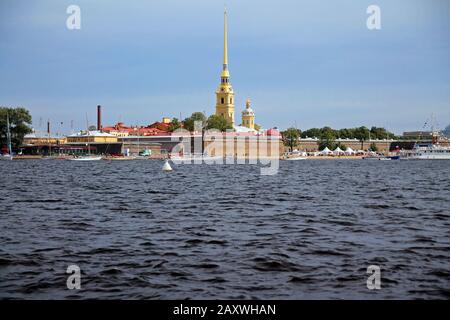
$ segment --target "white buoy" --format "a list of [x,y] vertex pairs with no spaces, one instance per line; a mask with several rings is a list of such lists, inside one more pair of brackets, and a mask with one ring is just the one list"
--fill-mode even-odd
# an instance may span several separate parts
[[162,170],[165,171],[171,171],[173,170],[171,166],[170,165],[168,160],[166,160],[163,166]]

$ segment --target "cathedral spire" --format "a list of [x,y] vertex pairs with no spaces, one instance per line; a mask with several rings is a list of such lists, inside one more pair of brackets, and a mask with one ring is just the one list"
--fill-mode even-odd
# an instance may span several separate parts
[[230,81],[230,74],[228,68],[228,56],[227,21],[227,11],[225,7],[224,14],[224,20],[223,59],[223,68],[221,74],[221,79],[220,84],[216,92],[216,114],[225,118],[232,124],[234,125],[234,93]]
[[224,43],[223,62],[223,70],[227,70],[228,68],[228,59],[227,40],[227,11],[225,6],[224,13]]
[[227,21],[227,11],[225,7],[224,12],[224,31],[223,56],[223,69],[221,75],[222,81],[228,82],[228,79],[230,76],[228,68],[228,48]]

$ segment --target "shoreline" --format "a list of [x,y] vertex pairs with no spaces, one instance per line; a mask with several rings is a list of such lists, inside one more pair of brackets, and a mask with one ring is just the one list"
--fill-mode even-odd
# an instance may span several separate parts
[[309,156],[304,158],[306,158],[306,160],[358,160],[356,159],[361,160],[363,159],[363,156]]
[[[364,156],[309,156],[305,157],[299,157],[303,159],[290,158],[292,159],[287,159],[284,157],[234,157],[233,160],[244,160],[248,161],[269,160],[292,161],[319,160],[362,160]],[[158,160],[163,160],[167,158],[162,156],[144,157],[131,156],[129,157],[118,157],[104,156],[101,160],[110,161],[127,161]],[[73,157],[60,157],[62,156],[55,157],[51,157],[39,155],[23,155],[19,156],[14,156],[13,160],[67,160]],[[188,162],[193,160],[191,159],[187,159],[183,160],[179,159],[172,159],[168,159],[176,162],[177,161],[183,161]],[[224,157],[222,161],[226,162],[226,157]],[[206,161],[215,161],[213,160],[207,159]]]

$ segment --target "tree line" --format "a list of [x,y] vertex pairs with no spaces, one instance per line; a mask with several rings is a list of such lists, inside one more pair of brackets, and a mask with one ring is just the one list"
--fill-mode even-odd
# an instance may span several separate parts
[[[370,129],[364,126],[355,128],[334,129],[327,126],[322,128],[313,128],[303,131],[292,127],[282,132],[284,144],[292,150],[297,146],[299,138],[315,138],[319,139],[319,148],[322,149],[326,147],[332,150],[338,147],[343,148],[345,147],[342,143],[335,141],[338,139],[356,139],[359,141],[365,141],[373,139],[377,139],[381,140],[386,139],[398,139],[394,133],[388,131],[384,128],[372,126]],[[374,145],[372,149],[377,149]]]
[[[201,129],[209,130],[210,129],[216,129],[223,132],[234,129],[232,123],[227,119],[222,116],[217,115],[213,114],[207,118],[203,112],[194,112],[188,117],[181,121],[177,118],[172,118],[171,123],[169,127],[169,131],[172,132],[179,128],[183,128],[191,132],[194,131],[195,123],[197,121],[201,122]],[[261,125],[255,124],[254,125],[255,130],[258,131],[261,129]]]
[[325,137],[329,137],[337,139],[356,139],[360,141],[365,141],[371,139],[388,139],[397,138],[394,133],[388,131],[384,128],[372,126],[370,129],[364,126],[353,128],[333,129],[327,126],[322,128],[312,128],[304,131],[300,131],[301,138],[314,137],[321,138]]
[[207,118],[203,112],[195,112],[190,116],[181,121],[177,118],[173,118],[171,122],[169,127],[169,131],[172,132],[180,128],[182,128],[191,132],[195,130],[195,122],[198,121],[201,123],[201,127],[198,129],[203,130],[216,129],[223,132],[227,130],[233,129],[231,122],[227,119],[221,116],[217,115],[212,115]]

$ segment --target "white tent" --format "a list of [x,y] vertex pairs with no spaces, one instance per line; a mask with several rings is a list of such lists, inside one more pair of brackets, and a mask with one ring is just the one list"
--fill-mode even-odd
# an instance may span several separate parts
[[341,147],[338,147],[332,152],[337,155],[344,154],[345,152],[341,149],[339,148]]
[[352,148],[348,147],[347,147],[345,151],[345,152],[347,155],[351,155],[355,153],[355,152]]
[[330,149],[329,150],[327,146],[326,148],[321,151],[321,154],[326,155],[332,154],[333,153]]

